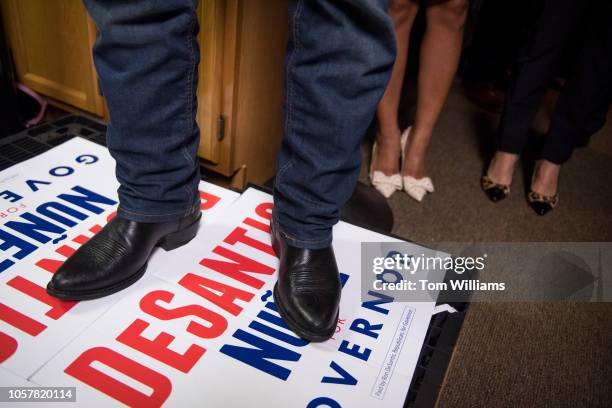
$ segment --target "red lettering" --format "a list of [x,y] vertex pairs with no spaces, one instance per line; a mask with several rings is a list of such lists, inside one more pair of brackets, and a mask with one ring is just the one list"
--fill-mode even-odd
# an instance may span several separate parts
[[[253,298],[254,294],[206,278],[192,273],[187,273],[179,282],[180,285],[217,305],[235,316],[236,316],[242,311],[242,307],[234,303],[235,299],[240,299],[248,303]],[[212,289],[222,294],[220,295],[209,289]]]
[[71,255],[77,250],[73,248],[66,245],[62,245],[55,250],[55,252],[67,258],[71,256]]
[[[91,237],[86,236],[81,234],[71,240],[74,242],[82,245],[86,243]],[[102,227],[100,225],[96,224],[89,228],[89,230],[92,234],[92,236],[96,234],[101,231]]]
[[269,202],[264,202],[266,203],[259,204],[256,208],[255,210],[256,214],[265,219],[269,221],[270,221],[272,217],[272,213],[273,203]]
[[57,320],[77,304],[79,302],[73,301],[64,301],[48,295],[45,289],[21,276],[17,276],[6,282],[6,284],[23,293],[46,304],[52,308],[44,314],[55,320]]
[[[96,224],[91,227],[90,227],[89,231],[93,233],[94,235],[101,231],[102,229],[102,227],[100,225]],[[116,213],[117,212],[113,212],[107,217],[107,221],[113,217]]]
[[0,363],[2,363],[14,354],[17,349],[18,345],[17,341],[12,337],[0,331]]
[[270,225],[261,222],[253,219],[253,218],[248,217],[243,220],[243,223],[250,226],[260,230],[266,233],[270,233],[271,231]]
[[[136,407],[159,407],[166,401],[172,391],[172,385],[169,379],[163,375],[116,352],[106,347],[98,347],[87,350],[83,353],[65,369],[65,373],[87,384],[101,392],[129,406]],[[92,367],[92,362],[98,362],[110,367],[151,388],[151,395],[145,394]]]
[[46,329],[47,326],[17,311],[2,303],[0,303],[0,320],[2,320],[16,328],[32,336],[36,336]]
[[174,308],[175,309],[167,309],[157,304],[158,300],[169,304],[175,295],[167,291],[159,290],[151,292],[144,296],[140,302],[140,306],[142,310],[150,315],[158,318],[161,320],[170,320],[190,316],[196,316],[210,323],[208,327],[193,321],[188,324],[187,331],[202,338],[215,338],[220,336],[227,328],[228,324],[226,319],[221,315],[199,305],[192,305]]
[[86,243],[90,238],[86,236],[81,234],[72,239],[72,241],[78,244],[82,245]]
[[200,346],[192,345],[182,354],[169,349],[168,347],[176,337],[164,332],[162,332],[152,340],[147,339],[141,335],[145,329],[149,326],[149,323],[140,319],[136,319],[133,323],[124,330],[117,338],[118,341],[124,344],[172,367],[184,373],[188,373],[202,356],[206,350]]
[[51,273],[55,273],[59,267],[63,264],[63,261],[45,258],[38,261],[37,261],[35,265]]
[[225,238],[224,242],[234,246],[237,242],[241,242],[248,246],[252,247],[261,251],[269,254],[273,256],[276,256],[272,246],[268,244],[252,238],[246,235],[247,231],[245,228],[237,227]]
[[219,202],[221,198],[215,195],[202,191],[200,191],[201,204],[200,207],[202,211],[207,210],[212,208]]
[[213,250],[214,253],[232,261],[230,262],[207,258],[202,259],[199,263],[203,266],[211,269],[254,288],[260,289],[263,286],[264,282],[244,272],[251,272],[266,275],[272,275],[275,269],[271,267],[232,251],[221,246],[216,246]]

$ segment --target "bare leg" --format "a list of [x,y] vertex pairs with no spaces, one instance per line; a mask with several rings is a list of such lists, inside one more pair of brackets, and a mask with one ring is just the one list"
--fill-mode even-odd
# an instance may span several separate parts
[[418,84],[417,107],[415,121],[407,147],[406,158],[401,174],[419,178],[426,176],[425,163],[426,153],[434,127],[449,92],[458,64],[461,51],[464,24],[466,19],[468,0],[446,0],[436,1],[430,0],[427,9],[427,27],[421,50]]
[[519,158],[519,154],[510,153],[497,150],[488,167],[487,175],[493,182],[504,185],[509,185],[512,183],[514,167]]
[[397,52],[391,78],[383,96],[377,108],[377,116],[380,128],[377,138],[377,156],[372,158],[373,168],[382,172],[388,176],[399,172],[398,166],[400,154],[400,131],[397,117],[408,52],[409,38],[411,29],[418,10],[418,1],[412,0],[391,0],[389,11],[394,23],[397,47]]
[[542,159],[536,167],[530,190],[545,196],[553,196],[557,193],[558,185],[558,178],[560,173],[561,165]]

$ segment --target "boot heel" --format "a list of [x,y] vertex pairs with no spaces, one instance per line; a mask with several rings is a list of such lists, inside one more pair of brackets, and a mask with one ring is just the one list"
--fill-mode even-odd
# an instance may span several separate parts
[[169,234],[165,236],[158,242],[158,246],[162,247],[165,251],[170,251],[186,244],[192,240],[196,235],[198,231],[201,215],[195,222],[181,230]]

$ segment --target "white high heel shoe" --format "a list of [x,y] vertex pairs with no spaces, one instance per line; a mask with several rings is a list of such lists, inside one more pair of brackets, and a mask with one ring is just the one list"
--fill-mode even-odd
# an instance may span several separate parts
[[[402,182],[404,191],[412,198],[420,203],[426,194],[434,192],[434,187],[430,177],[425,177],[417,179],[411,176],[402,176]],[[411,128],[412,127],[408,127],[402,136],[402,169],[405,157],[405,147]]]
[[[369,175],[371,184],[387,199],[397,191],[402,189],[402,178],[399,172],[389,176],[385,175],[382,171],[374,170],[374,158],[376,157],[377,145],[375,140],[372,150],[372,156]],[[401,138],[402,154],[403,156],[403,147],[405,143],[404,133]]]

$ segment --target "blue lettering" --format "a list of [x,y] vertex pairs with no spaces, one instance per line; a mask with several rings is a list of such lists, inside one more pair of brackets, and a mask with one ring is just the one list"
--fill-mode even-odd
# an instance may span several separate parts
[[326,397],[319,397],[314,399],[308,404],[306,408],[315,408],[323,406],[330,408],[342,408],[340,404],[336,401],[330,398]]
[[39,189],[37,185],[38,184],[48,185],[52,184],[51,182],[36,180],[26,180],[26,183],[30,189],[34,192],[38,191]]
[[74,169],[70,167],[64,166],[59,166],[50,170],[49,173],[53,176],[60,177],[64,177],[74,173]]
[[351,356],[355,357],[364,361],[368,360],[371,353],[371,349],[365,347],[363,352],[360,351],[360,347],[358,344],[354,344],[352,347],[348,347],[350,343],[346,340],[343,340],[341,344],[338,349],[341,352],[343,352]]
[[[382,273],[376,275],[376,278],[382,281],[390,283],[395,283],[400,282],[403,278],[403,276],[398,272],[394,270],[385,269]],[[387,279],[386,277],[388,276],[391,275],[391,279]]]
[[6,259],[0,262],[0,273],[7,269],[16,263],[12,260]]
[[95,163],[99,160],[97,156],[89,154],[84,154],[77,157],[76,160],[78,163],[82,163],[86,164],[86,165]]
[[23,197],[15,193],[8,190],[3,190],[5,191],[0,192],[0,196],[10,202],[16,202],[22,199]]
[[46,216],[52,219],[69,227],[74,227],[77,223],[59,214],[55,211],[51,211],[51,209],[57,210],[69,215],[80,220],[84,220],[89,216],[63,204],[55,202],[48,202],[43,204],[42,204],[36,209],[39,214]]
[[20,217],[31,223],[27,223],[15,221],[10,221],[5,224],[5,226],[23,234],[30,238],[42,243],[46,243],[53,239],[39,232],[40,231],[48,232],[56,234],[61,234],[65,232],[65,229],[47,221],[31,213],[23,213]]
[[[0,250],[5,251],[13,247],[19,248],[19,251],[12,255],[14,257],[18,259],[22,259],[37,249],[38,248],[34,245],[3,230],[0,230]],[[3,260],[0,264],[0,272],[5,270],[14,264],[14,261],[10,260]]]
[[376,297],[381,300],[374,300],[366,301],[362,303],[362,307],[372,310],[379,313],[387,315],[390,311],[377,305],[393,302],[394,298],[390,296],[380,293],[373,291],[368,291],[368,295]]
[[77,206],[97,214],[101,214],[104,210],[97,206],[91,204],[91,202],[108,205],[115,205],[117,202],[84,188],[80,186],[74,186],[72,190],[83,195],[81,196],[66,194],[60,194],[58,198],[69,202]]
[[256,348],[250,348],[231,345],[224,345],[220,350],[220,352],[282,380],[286,381],[291,372],[291,370],[268,360],[297,361],[301,358],[301,354],[260,338],[239,328],[233,335],[233,337],[255,347]]
[[[258,313],[257,317],[261,318],[261,319],[278,326],[283,328],[288,329],[288,327],[279,315],[275,315],[264,310],[263,310]],[[270,304],[276,306],[271,302],[269,302]]]
[[326,376],[322,379],[321,383],[328,383],[348,385],[357,385],[357,379],[355,378],[334,361],[330,362],[330,367],[339,374],[342,376],[340,377],[330,377]]
[[376,339],[380,334],[375,332],[381,330],[384,324],[377,324],[373,325],[369,323],[366,319],[361,318],[357,318],[351,323],[350,330],[372,337]]
[[298,337],[292,336],[286,333],[270,327],[265,325],[260,322],[256,321],[252,321],[249,325],[249,327],[260,332],[269,336],[277,339],[294,346],[302,347],[308,344],[309,342]]

